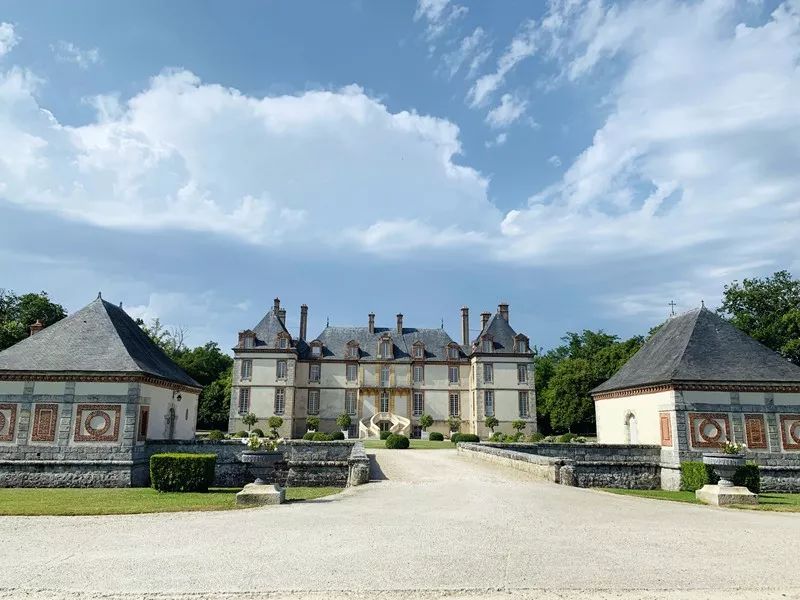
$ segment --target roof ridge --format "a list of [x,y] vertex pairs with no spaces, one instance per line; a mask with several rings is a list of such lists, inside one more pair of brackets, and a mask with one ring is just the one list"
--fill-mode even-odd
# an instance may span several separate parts
[[700,315],[704,309],[700,308],[701,309],[694,309],[672,318],[687,317],[694,311],[698,311],[693,315],[694,319],[691,328],[691,332],[686,338],[678,358],[669,374],[670,379],[674,379],[680,368],[686,356],[686,353],[690,343],[697,331],[697,322]]

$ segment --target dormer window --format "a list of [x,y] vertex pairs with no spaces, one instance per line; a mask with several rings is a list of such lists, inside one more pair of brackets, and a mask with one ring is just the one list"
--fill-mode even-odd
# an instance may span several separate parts
[[486,336],[481,339],[481,352],[485,352],[488,353],[493,351],[493,342],[492,337]]
[[284,350],[289,348],[290,340],[288,334],[284,333],[278,333],[278,348]]
[[412,355],[414,359],[423,359],[425,354],[425,350],[423,342],[416,342],[412,348]]
[[515,338],[515,352],[521,353],[525,353],[529,352],[529,347],[528,338],[522,334],[518,334]]
[[318,340],[314,340],[310,345],[311,349],[311,353],[312,357],[316,358],[320,358],[322,355],[322,343]]
[[390,337],[382,338],[379,344],[379,357],[385,359],[392,358],[393,354],[393,345],[392,341]]
[[255,332],[248,330],[246,330],[239,333],[239,342],[238,346],[242,348],[251,348],[255,347]]
[[460,351],[458,346],[452,343],[448,348],[448,359],[454,360],[458,360],[460,357]]
[[346,354],[348,359],[355,359],[359,358],[359,347],[358,342],[354,341],[350,341],[348,344]]
[[253,348],[254,346],[254,337],[248,335],[243,338],[243,344],[242,344],[244,348]]

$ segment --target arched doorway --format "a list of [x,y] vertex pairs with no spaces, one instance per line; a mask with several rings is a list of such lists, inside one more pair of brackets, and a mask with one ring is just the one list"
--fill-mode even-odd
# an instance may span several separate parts
[[639,444],[637,419],[634,413],[630,412],[625,416],[625,443],[630,444]]

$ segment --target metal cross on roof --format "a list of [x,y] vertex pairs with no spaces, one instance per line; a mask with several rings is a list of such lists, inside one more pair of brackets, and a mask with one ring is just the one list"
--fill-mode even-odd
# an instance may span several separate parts
[[675,308],[676,304],[673,299],[668,304],[671,308],[671,316],[675,316]]

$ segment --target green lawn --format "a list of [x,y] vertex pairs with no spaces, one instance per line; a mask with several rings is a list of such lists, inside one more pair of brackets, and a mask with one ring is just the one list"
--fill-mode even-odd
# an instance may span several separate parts
[[[780,493],[761,493],[759,497],[759,505],[730,505],[733,508],[768,511],[789,512],[800,512],[800,494]],[[649,490],[636,490],[612,488],[603,488],[604,491],[616,494],[688,503],[703,504],[695,498],[695,492],[683,491]]]
[[[91,515],[191,511],[203,511],[236,509],[235,494],[242,488],[213,488],[207,493],[161,493],[149,488],[101,488],[83,489],[61,488],[1,488],[0,493],[0,515]],[[331,487],[311,488],[307,487],[286,488],[286,500],[291,502],[315,499],[341,492],[341,488]]]
[[[448,440],[440,441],[435,441],[415,439],[410,439],[410,449],[455,449],[456,445]],[[385,440],[368,439],[370,440],[363,440],[365,449],[370,449],[385,448]]]

